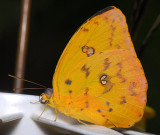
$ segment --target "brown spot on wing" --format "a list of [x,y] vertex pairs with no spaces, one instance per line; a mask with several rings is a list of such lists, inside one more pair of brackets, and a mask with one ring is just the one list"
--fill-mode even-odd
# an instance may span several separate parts
[[82,48],[82,52],[85,53],[88,51],[88,46],[83,46]]
[[116,74],[120,74],[122,69],[122,63],[120,62],[116,64],[119,68],[118,73]]
[[109,106],[110,102],[109,103],[107,100],[106,105]]
[[81,72],[82,70],[85,74],[86,78],[88,77],[90,73],[89,70],[91,68],[88,67],[87,69],[85,64],[81,69]]
[[136,92],[133,90],[136,88],[137,84],[136,82],[131,82],[128,89],[131,93],[130,95],[132,96],[136,96]]
[[126,82],[126,78],[123,77],[121,73],[122,69],[122,63],[120,61],[118,64],[117,62],[117,67],[118,65],[119,69],[117,73],[117,77],[121,79],[122,80],[121,83],[122,83]]
[[126,82],[126,78],[124,78],[121,74],[117,74],[118,77],[122,80],[121,83],[125,83]]
[[142,117],[141,113],[140,115],[139,113],[139,117]]
[[137,85],[136,82],[131,82],[129,86],[129,90],[133,90],[136,86]]
[[86,78],[89,76],[90,72],[88,70],[86,73]]
[[108,69],[111,63],[109,62],[109,58],[105,58],[104,63],[104,71]]
[[107,85],[107,88],[106,86],[102,94],[104,94],[110,91],[111,91],[111,90],[113,86],[113,84],[111,83]]
[[64,82],[66,83],[64,84],[71,85],[72,81],[68,79]]
[[82,47],[82,52],[87,54],[88,57],[92,56],[95,52],[95,49],[93,47],[89,47],[85,45],[85,46]]
[[111,108],[107,111],[112,112],[114,110]]
[[87,28],[83,28],[84,33],[85,32],[88,32],[89,30]]
[[86,104],[85,108],[88,108],[89,107],[89,103],[87,102],[84,103]]
[[101,109],[98,109],[97,112],[101,113]]
[[146,103],[147,102],[146,95],[147,94],[144,94],[140,96],[141,101],[142,103]]
[[67,91],[71,94],[72,92],[72,90]]
[[95,51],[94,48],[90,47],[89,49],[88,47],[87,56],[89,56],[93,55]]
[[87,87],[86,86],[84,95],[87,96],[88,94],[89,88]]
[[112,46],[112,38],[109,38],[109,45]]
[[97,25],[100,23],[96,21],[93,23]]
[[[113,27],[112,23],[110,26],[111,28],[111,37],[109,39],[109,45],[112,46],[113,39],[114,35],[114,31],[116,30],[116,27]],[[113,23],[116,21],[113,19],[112,22]]]
[[101,84],[102,84],[103,87],[104,85],[104,90],[102,94],[104,94],[108,92],[112,89],[113,85],[114,84],[110,81],[111,77],[105,74],[103,74],[99,77],[101,78],[99,79]]
[[68,103],[69,105],[73,103],[71,102]]
[[86,71],[87,69],[86,70],[86,65],[83,65],[81,69],[82,71]]
[[120,104],[124,104],[127,103],[126,98],[124,96],[120,98],[123,100],[121,100]]

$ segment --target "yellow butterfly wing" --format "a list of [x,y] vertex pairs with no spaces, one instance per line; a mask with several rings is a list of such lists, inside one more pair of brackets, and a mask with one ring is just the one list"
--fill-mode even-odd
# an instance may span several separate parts
[[139,61],[136,56],[130,53],[129,51],[120,49],[120,50],[103,51],[91,57],[89,57],[79,63],[71,70],[67,74],[62,81],[65,82],[66,78],[72,82],[68,83],[64,83],[63,90],[65,94],[61,99],[56,101],[57,109],[63,113],[69,115],[74,118],[87,121],[96,124],[105,126],[110,128],[115,127],[129,127],[141,119],[143,115],[143,111],[146,104],[146,98],[147,82],[141,65]]
[[53,80],[53,89],[54,93],[49,101],[51,106],[55,106],[61,112],[77,119],[84,120],[95,124],[102,125],[110,128],[113,127],[129,127],[135,123],[136,121],[140,120],[143,114],[143,110],[146,103],[146,98],[147,82],[143,70],[139,61],[136,55],[129,35],[127,25],[124,16],[120,10],[114,7],[108,7],[105,11],[101,12],[84,23],[71,39],[64,51],[60,59],[56,68]]
[[56,68],[53,81],[53,85],[56,87],[54,91],[56,97],[61,96],[64,94],[61,81],[64,75],[80,61],[95,54],[96,53],[106,50],[121,49],[125,49],[136,55],[131,40],[130,35],[129,35],[125,17],[121,11],[115,7],[109,7],[99,12],[95,15],[86,21],[77,31],[71,39],[63,52],[59,61]]

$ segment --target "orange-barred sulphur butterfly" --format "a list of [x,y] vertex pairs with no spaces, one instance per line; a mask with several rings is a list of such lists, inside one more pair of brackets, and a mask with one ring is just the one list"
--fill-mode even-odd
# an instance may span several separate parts
[[147,82],[144,73],[143,69],[134,49],[128,30],[125,17],[121,11],[115,7],[111,6],[101,11],[87,20],[78,30],[71,39],[62,54],[55,71],[53,79],[53,94],[52,90],[48,90],[42,94],[42,101],[47,101],[47,105],[55,108],[63,113],[79,120],[82,120],[96,124],[105,126],[109,128],[115,127],[129,127],[142,118],[146,101]]

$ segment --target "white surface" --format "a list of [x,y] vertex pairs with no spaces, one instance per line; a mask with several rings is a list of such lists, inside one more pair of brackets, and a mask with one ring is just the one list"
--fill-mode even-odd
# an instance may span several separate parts
[[127,130],[129,131],[124,131],[125,134],[130,135],[154,135],[156,134],[146,133],[142,133],[135,131]]
[[[38,117],[44,109],[44,105],[43,105],[39,103],[35,104],[31,104],[30,102],[34,102],[38,101],[39,97],[37,96],[18,94],[0,93],[0,126],[2,127],[0,130],[0,134],[5,134],[5,132],[8,131],[6,134],[11,135],[46,135],[58,133],[65,134],[77,133],[81,134],[90,135],[122,135],[122,134],[118,132],[111,129],[105,128],[107,127],[92,125],[88,126],[79,124],[76,120],[70,117],[68,117],[58,112],[58,118],[56,122],[54,122],[55,116],[55,112],[53,108],[47,107],[40,119],[38,119]],[[17,120],[15,119],[21,119],[18,121],[15,122],[17,123],[12,123],[13,120]],[[11,123],[9,126],[6,126],[6,123]],[[131,134],[135,133],[134,132],[133,130]]]

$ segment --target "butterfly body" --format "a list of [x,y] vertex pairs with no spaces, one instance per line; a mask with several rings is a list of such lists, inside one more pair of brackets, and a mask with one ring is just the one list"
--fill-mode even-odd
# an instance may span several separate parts
[[146,100],[147,82],[140,62],[137,57],[129,34],[127,25],[124,16],[120,10],[114,7],[109,7],[86,21],[78,30],[71,39],[64,51],[57,65],[53,79],[53,94],[48,100],[48,104],[63,113],[79,120],[82,120],[96,124],[105,126],[109,128],[116,127],[130,127],[136,122],[140,120],[143,115],[144,108],[146,104]]

